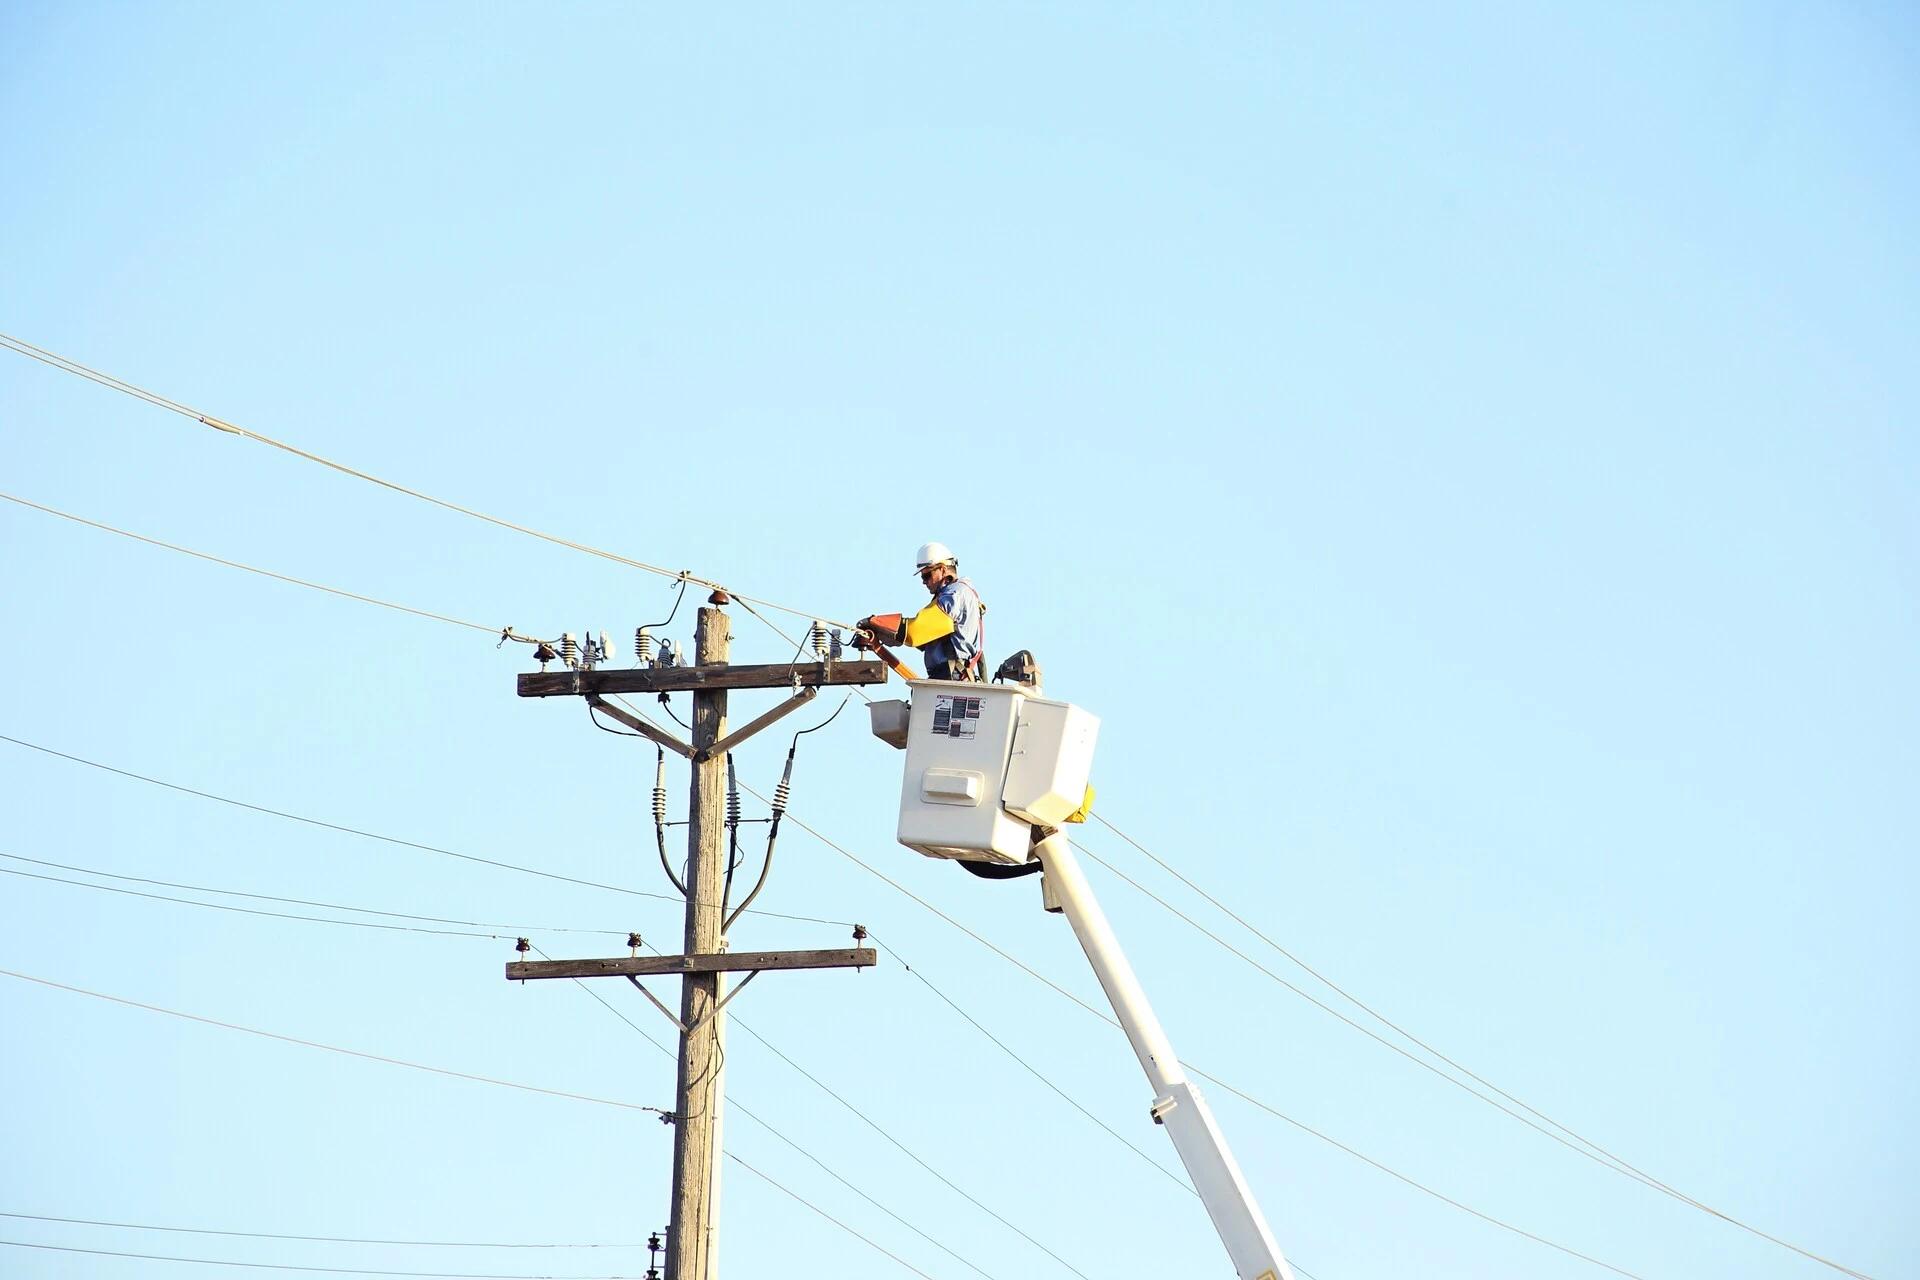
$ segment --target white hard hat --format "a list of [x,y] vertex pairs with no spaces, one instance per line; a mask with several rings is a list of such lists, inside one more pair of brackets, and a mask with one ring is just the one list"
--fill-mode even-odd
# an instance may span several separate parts
[[929,542],[920,547],[917,554],[916,573],[928,566],[955,561],[955,556],[943,543]]

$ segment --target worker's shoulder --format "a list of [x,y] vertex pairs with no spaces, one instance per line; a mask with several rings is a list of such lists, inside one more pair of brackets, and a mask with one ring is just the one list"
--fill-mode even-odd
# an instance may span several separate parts
[[978,591],[969,578],[958,578],[944,585],[940,590],[938,597],[943,606],[961,602],[970,602],[984,606]]

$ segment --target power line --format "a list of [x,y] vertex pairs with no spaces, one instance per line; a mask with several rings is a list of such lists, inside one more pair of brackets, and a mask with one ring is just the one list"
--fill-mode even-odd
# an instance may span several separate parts
[[[499,1084],[503,1086],[587,1101],[599,1102],[604,1104],[648,1111],[663,1115],[669,1114],[658,1108],[644,1107],[634,1104],[603,1099],[535,1086],[526,1085],[479,1076],[405,1061],[338,1047],[269,1032],[262,1031],[176,1011],[108,995],[39,978],[13,972],[8,970],[0,969],[0,976],[12,977],[18,979],[64,990],[134,1007],[221,1027],[227,1029],[240,1031],[265,1037],[322,1049],[371,1060],[385,1062],[431,1072],[487,1083]],[[1538,1239],[1552,1247],[1573,1256],[1585,1259],[1587,1256],[1576,1251],[1535,1236],[1531,1233],[1464,1205],[1459,1204],[1443,1194],[1433,1190],[1402,1174],[1361,1154],[1335,1139],[1283,1113],[1237,1088],[1189,1064],[1194,1073],[1212,1082],[1257,1106],[1261,1109],[1312,1135],[1365,1162],[1389,1173],[1397,1179],[1449,1204],[1454,1204],[1475,1216],[1530,1239]],[[1030,976],[1041,982],[1101,1019],[1111,1025],[1117,1026],[1113,1019],[1108,1015],[1100,1011],[1037,972],[981,936],[939,910],[899,884],[870,866],[798,818],[789,810],[787,817],[790,821],[794,821],[815,838],[834,850],[892,886],[935,914],[1019,968]],[[93,764],[93,762],[83,760],[77,757],[68,756],[63,753],[47,751],[48,753],[81,763]],[[0,735],[0,739],[22,745],[32,747],[37,750],[47,750],[19,740],[10,738]],[[1596,1264],[1624,1275],[1633,1275],[1609,1264],[1596,1262]],[[277,811],[263,810],[265,812],[273,813],[277,816],[290,817],[303,821],[312,821],[307,819],[301,819],[294,815],[279,813]],[[225,799],[207,793],[197,792],[191,793],[213,799]],[[741,787],[758,797],[759,793],[743,782]],[[126,772],[106,766],[94,766],[106,769],[111,772],[124,774]],[[363,835],[378,839],[389,839],[362,832],[352,832],[352,834]],[[845,1226],[830,1216],[816,1209],[823,1216],[839,1225]],[[173,784],[160,783],[159,785],[172,787]],[[143,781],[155,781],[147,778],[139,778]],[[258,808],[257,806],[245,805],[249,808]],[[106,888],[106,886],[89,886],[99,888]],[[197,905],[216,905],[214,904],[193,904]],[[895,1257],[889,1252],[886,1256]],[[188,790],[184,788],[174,788],[172,789]],[[745,1107],[740,1108],[745,1114]],[[140,775],[125,775],[137,777]],[[318,824],[330,826],[333,824]],[[595,994],[596,999],[600,998],[594,993],[589,994]],[[1001,1045],[1004,1051],[1006,1046]],[[934,989],[928,984],[930,990]],[[995,1039],[996,1044],[1001,1043]],[[232,804],[237,802],[227,801]],[[954,1006],[958,1013],[958,1007]],[[752,1171],[758,1173],[757,1169]]]
[[6,969],[0,967],[0,976],[175,1018],[268,1039],[423,1072],[545,1095],[648,1113],[664,1117],[672,1115],[661,1108],[495,1078],[343,1047],[223,1021],[125,998]]
[[218,1229],[99,1220],[0,1210],[0,1218],[155,1232],[313,1243],[331,1243],[399,1247],[500,1249],[639,1249],[647,1246],[636,1243],[562,1243],[385,1239]]
[[[1517,1113],[1362,1026],[1250,958],[1082,845],[1082,851],[1213,941],[1291,991],[1397,1053],[1507,1115],[1597,1163],[1757,1237],[1860,1280],[1871,1280],[1865,1274],[1769,1233],[1677,1189],[1632,1164],[1468,1068],[1376,1010],[1300,958],[1100,814],[1094,814],[1096,820],[1253,935],[1347,1001],[1427,1053],[1545,1123],[1551,1130]],[[1,492],[0,498],[68,520],[187,555],[297,585],[419,616],[493,634],[492,627],[350,592],[199,552],[70,514]],[[77,365],[69,370],[175,411],[206,420],[184,407]],[[63,369],[69,362],[21,343],[13,348]],[[784,639],[785,632],[753,610],[744,597],[734,597]],[[16,343],[0,334],[0,346]],[[714,585],[688,577],[683,580]],[[798,610],[785,610],[803,617]]]
[[[1189,1070],[1293,1126],[1431,1196],[1501,1228],[1635,1280],[1644,1278],[1539,1236],[1459,1202],[1375,1160],[1300,1121],[1187,1062]],[[790,808],[786,817],[814,838],[872,874],[1030,976],[1114,1028],[1120,1028],[1115,1019],[1064,988],[899,884],[798,818]]]
[[498,630],[485,625],[353,592],[213,555],[68,513],[10,494],[0,493],[1,499],[76,523],[198,559],[302,587],[412,615],[490,634],[499,634]]
[[[470,509],[342,465],[211,416],[15,338],[0,333],[0,346],[130,395],[225,432],[248,438],[417,499],[546,541],[673,579],[684,593],[687,584],[696,583],[724,593],[788,644],[795,640],[756,608],[756,604],[803,618],[845,628],[847,624],[759,598],[736,594],[718,583],[683,570],[678,572],[552,535]],[[205,560],[352,599],[491,633],[491,627],[373,598],[224,559],[89,520],[2,493],[8,500],[83,524]],[[864,701],[873,701],[864,691],[855,690]]]
[[1086,1274],[1041,1242],[955,1183],[898,1140],[895,1136],[756,1032],[737,1016],[734,1023],[772,1053],[858,1118],[948,1188],[1071,1271],[1087,1280]]
[[[867,1193],[735,1098],[729,1098],[731,1107],[805,1157],[842,1185],[923,1239],[988,1280],[994,1280],[990,1274]],[[569,979],[659,1051],[670,1057],[678,1056],[647,1033],[587,983],[579,979]]]
[[[344,474],[462,515],[576,551],[678,581],[689,582],[724,592],[747,608],[754,604],[813,621],[818,615],[760,598],[741,595],[717,582],[693,575],[685,570],[676,571],[556,535],[550,534],[419,491],[228,422],[10,335],[0,334],[0,346],[66,372],[134,397],[220,431],[259,443]],[[817,619],[847,629],[851,624],[830,619]]]
[[[541,933],[569,933],[624,937],[628,931],[473,922],[201,886],[131,876],[2,852],[0,858],[113,879],[212,894],[302,905],[432,923],[469,925],[476,929],[496,929],[508,931],[506,936]],[[286,919],[384,929],[408,929],[405,926],[384,925],[375,922],[314,917],[236,907],[139,892],[2,868],[2,873],[170,902]],[[448,930],[410,929],[407,930],[499,940],[502,934]]]
[[[1514,1118],[1611,1169],[1737,1227],[1810,1259],[1854,1277],[1859,1277],[1860,1280],[1872,1280],[1864,1274],[1767,1233],[1706,1204],[1645,1173],[1459,1064],[1378,1013],[1299,960],[1294,956],[1240,917],[1226,908],[1213,897],[1153,855],[1136,841],[1102,817],[1099,819],[1120,836],[1306,971],[1382,1023],[1441,1060],[1452,1066],[1549,1124],[1592,1151],[1582,1150],[1581,1146],[1575,1145],[1494,1101],[1464,1083],[1431,1066],[1340,1014],[1285,980],[1267,970],[1182,914],[1181,918],[1245,960],[1256,968],[1351,1026]],[[176,402],[13,338],[0,334],[0,346],[4,346],[54,367],[83,377],[131,395],[163,408],[194,418],[205,425],[263,443],[344,473],[442,507],[554,543],[636,567],[686,583],[693,582],[726,592],[727,589],[707,579],[700,579],[684,571],[678,573],[586,545],[563,539],[461,506],[348,467],[290,445],[206,415]],[[254,573],[348,598],[374,604],[420,616],[493,634],[490,627],[338,589],[288,576],[212,556],[71,515],[19,498],[0,493],[0,497],[63,518],[196,557]],[[790,641],[792,638],[753,608],[754,602],[799,617],[813,618],[816,616],[807,612],[757,598],[727,593],[777,634]],[[1181,913],[1129,878],[1129,882],[1177,914]],[[1088,850],[1088,854],[1117,874],[1125,875],[1098,858]],[[613,890],[634,893],[632,890],[620,889],[618,886],[595,885]],[[459,854],[451,854],[450,851],[435,850],[456,857],[471,857]],[[640,895],[666,899],[666,895]],[[1088,1008],[1078,997],[1069,997]],[[969,930],[965,931],[978,940],[980,937]],[[195,903],[190,905],[211,906],[216,904]],[[571,877],[553,876],[562,880],[571,880]],[[475,861],[490,862],[485,859],[474,858]],[[287,917],[296,919],[311,919],[307,917]],[[552,874],[534,871],[533,873],[542,875]],[[950,923],[958,924],[942,914]],[[838,622],[835,625],[846,626],[848,624]],[[333,826],[324,822],[316,825]],[[592,883],[578,880],[575,883]],[[1056,990],[1061,990],[1063,995],[1065,991],[1055,986]],[[890,880],[887,882],[901,888]],[[493,862],[492,865],[507,865]],[[514,868],[519,870],[530,870],[525,868]],[[257,809],[257,806],[243,806]],[[403,844],[411,842],[395,841]],[[329,923],[349,923],[334,921]],[[818,832],[809,832],[817,836]],[[917,898],[924,906],[925,902]],[[295,816],[295,815],[278,815],[278,816]],[[104,887],[104,886],[87,886],[87,887]],[[35,877],[52,879],[51,877]],[[5,739],[13,742],[15,739]],[[844,923],[844,922],[830,922],[830,923]],[[296,820],[312,821],[307,819]],[[31,746],[32,744],[19,744]],[[159,785],[172,785],[161,783]],[[208,797],[222,799],[221,797]],[[777,913],[764,913],[764,914],[777,914]],[[365,834],[365,833],[354,833],[354,834]]]
[[1566,1255],[1591,1264],[1632,1280],[1646,1280],[1638,1274],[1566,1246],[1483,1212],[1413,1179],[1300,1121],[1293,1118],[1213,1075],[1189,1064],[1193,1073],[1253,1106],[1333,1146],[1379,1171],[1428,1196],[1501,1229]]
[[[278,919],[389,931],[497,940],[504,936],[465,930],[452,930],[310,916],[192,900],[45,875],[8,868],[0,868],[0,874],[61,884],[145,899],[235,913]],[[1,858],[15,855],[0,854]]]
[[[829,1087],[825,1083],[801,1066],[776,1046],[753,1030],[751,1026],[735,1015],[734,1022],[741,1030],[748,1034],[813,1084],[872,1129],[883,1137],[890,1143],[950,1189],[1028,1242],[1052,1258],[1074,1274],[1082,1277],[1082,1280],[1087,1280],[1085,1273],[1081,1271],[1063,1258],[1056,1252],[1036,1239],[1028,1233],[982,1202],[976,1197],[967,1192],[942,1174],[924,1159],[903,1144],[891,1133],[865,1113],[848,1101],[841,1095]],[[671,1052],[654,1040],[609,1002],[602,997],[588,984],[577,979],[573,979],[574,983],[638,1033],[657,1049],[671,1056]],[[770,1132],[774,1132],[776,1137],[781,1137],[783,1141],[788,1141],[790,1146],[794,1144],[762,1121],[756,1116],[736,1101],[736,1105],[742,1112],[768,1128]],[[837,710],[828,720],[816,725],[815,729],[823,727],[839,714]],[[633,711],[643,719],[647,719],[645,713],[634,707]],[[759,798],[759,793],[748,786],[747,790]],[[943,1249],[945,1249],[945,1245],[941,1245],[936,1241],[932,1241],[930,1237],[925,1237]],[[811,1154],[796,1146],[796,1149],[800,1149],[811,1158]],[[813,732],[813,729],[799,731],[802,733]],[[1142,1152],[1143,1158],[1151,1159]],[[1095,1123],[1101,1123],[1096,1118]],[[1125,1142],[1124,1137],[1119,1140]],[[966,1265],[973,1266],[970,1262]],[[975,1267],[976,1272],[980,1268]],[[835,1178],[839,1176],[834,1174]]]
[[[232,1023],[129,999],[2,968],[0,976],[128,1007],[273,1040],[474,1082],[595,1104],[651,1113],[669,1119],[672,1113],[656,1107],[499,1079],[340,1047]],[[724,1153],[743,1168],[925,1280],[934,1279],[828,1213],[731,1152]],[[458,1280],[560,1280],[542,1277],[463,1277]],[[200,1261],[191,1259],[159,1259],[163,1260]]]
[[1764,1240],[1859,1280],[1872,1280],[1866,1274],[1815,1253],[1736,1218],[1652,1176],[1489,1081],[1371,1007],[1307,963],[1101,815],[1093,815],[1099,822],[1247,931],[1334,992],[1414,1045],[1564,1134],[1566,1139],[1504,1106],[1377,1035],[1266,968],[1115,867],[1084,848],[1087,855],[1195,929],[1275,981],[1364,1034],[1576,1152],[1617,1173]]
[[[303,905],[323,907],[328,909],[361,912],[391,917],[419,920],[432,921],[440,923],[462,923],[471,924],[477,922],[456,921],[435,917],[416,916],[404,913],[309,900],[277,897],[273,895],[268,895],[196,885],[142,877],[122,876],[115,873],[102,871],[72,864],[61,863],[0,852],[0,857],[29,863],[35,865],[51,867],[58,869],[74,871],[86,874],[126,880],[138,883],[189,890],[196,892],[209,893],[280,902],[287,902]],[[983,1204],[974,1197],[965,1192],[942,1175],[923,1159],[916,1155],[901,1144],[882,1128],[839,1095],[834,1092],[775,1047],[766,1041],[745,1024],[741,1023],[742,1029],[759,1040],[791,1066],[804,1075],[817,1086],[821,1088],[860,1118],[885,1136],[903,1151],[959,1194],[1013,1230],[1038,1248],[1047,1253],[1065,1266],[1079,1275],[1085,1275],[1060,1257],[1049,1248],[1032,1237]],[[384,925],[370,922],[350,920],[329,919],[258,910],[221,904],[196,902],[191,900],[175,898],[165,895],[141,893],[136,891],[118,889],[112,886],[88,884],[84,882],[71,880],[59,877],[37,875],[29,872],[13,871],[0,867],[0,874],[11,874],[39,880],[46,880],[78,887],[97,889],[103,891],[129,894],[135,896],[184,905],[199,906],[214,909],[225,910],[274,918],[301,920],[313,922],[384,929],[400,929],[404,926]],[[501,935],[476,933],[460,933],[450,930],[410,930],[417,932],[451,934],[498,940]],[[493,927],[510,929],[517,933],[522,932],[543,932],[537,927],[497,925],[480,927]],[[619,931],[603,930],[590,930],[570,929],[565,932],[581,932],[619,936]],[[67,756],[63,753],[50,753],[58,755],[62,758],[84,763],[92,763],[76,757]],[[804,1154],[810,1154],[792,1143],[776,1130],[768,1129],[784,1141],[788,1141]],[[1160,1167],[1136,1147],[1132,1148],[1156,1167]],[[602,999],[594,992],[588,987],[588,993],[598,1000]],[[20,745],[32,745],[8,738],[3,740],[16,742]],[[625,1020],[610,1004],[606,1006]],[[359,833],[378,838],[385,838],[376,836],[371,833]],[[751,1115],[742,1105],[742,1112]],[[1096,1123],[1106,1127],[1103,1123],[1094,1118]],[[1123,1142],[1128,1140],[1113,1134]],[[209,794],[196,792],[193,794],[204,795]],[[961,1010],[963,1018],[968,1016]],[[46,750],[43,748],[35,747],[36,750]],[[858,1194],[866,1194],[855,1189]],[[141,780],[153,781],[150,778]],[[1115,1132],[1108,1128],[1109,1133]],[[757,1121],[759,1117],[752,1117]],[[924,976],[920,980],[925,981]],[[1034,1070],[1029,1066],[1028,1070]],[[117,770],[113,772],[122,772]]]
[[1349,1027],[1439,1078],[1578,1154],[1616,1173],[1623,1173],[1649,1186],[1656,1185],[1621,1165],[1581,1147],[1526,1116],[1520,1114],[1361,1024],[1258,962],[1223,939],[1079,842],[1074,840],[1073,847],[1216,944],[1276,983]]
[[[735,1105],[736,1109],[788,1145],[817,1165],[825,1172],[850,1190],[934,1245],[966,1265],[988,1280],[995,1280],[992,1275],[920,1228],[845,1178],[819,1158],[753,1112],[743,1104],[736,1101]],[[222,904],[204,903],[129,890],[118,889],[112,886],[84,884],[84,882],[67,880],[63,878],[46,876],[0,868],[0,874],[9,874],[41,880],[50,880],[60,883],[90,888],[177,903],[239,912],[276,918],[303,920],[312,922],[336,924],[381,929],[401,929],[407,927],[388,925],[363,921],[327,919],[295,915],[285,913],[261,911],[248,908],[226,906]],[[235,893],[239,896],[256,897],[263,897],[268,895],[255,895],[226,890],[210,889],[198,886],[186,886],[202,892],[223,893]],[[442,1070],[386,1058],[376,1058],[381,1061],[395,1062],[399,1065],[415,1066],[425,1070]],[[451,933],[455,931],[432,929],[413,929],[408,931],[441,934]],[[46,865],[64,866],[64,864],[54,864],[46,863],[42,860],[21,858],[20,860]],[[575,1097],[591,1101],[608,1101],[606,1100],[588,1098],[584,1095],[562,1094],[559,1096]],[[486,937],[497,938],[498,935],[467,933],[460,936]],[[508,1084],[512,1087],[535,1088],[530,1086],[511,1085],[511,1082],[497,1081],[487,1081],[491,1083]],[[842,1223],[828,1215],[822,1213],[828,1220],[844,1227]],[[353,910],[370,910],[370,909],[350,907],[336,907],[336,909]],[[572,932],[591,932],[602,933],[613,931],[585,930],[572,930]],[[486,1077],[463,1076],[470,1079],[486,1080]],[[390,915],[399,915],[404,913],[382,912],[377,914]],[[18,857],[20,856],[0,853],[0,857]],[[314,1042],[295,1040],[294,1043],[310,1044]],[[337,1048],[336,1051],[346,1053],[356,1052]],[[232,1027],[238,1030],[253,1030],[245,1027]],[[375,1057],[377,1055],[355,1054],[364,1057]],[[315,1044],[314,1047],[333,1048],[329,1046]],[[596,1000],[601,999],[596,993],[590,992]],[[139,1007],[151,1009],[155,1006],[139,1005]],[[538,1091],[551,1093],[556,1091],[543,1089]],[[214,1025],[229,1026],[232,1024],[216,1023]],[[463,1073],[448,1072],[447,1074],[463,1075]],[[267,1035],[272,1033],[256,1032],[254,1033]],[[658,1111],[658,1108],[645,1108],[649,1110]],[[23,975],[5,974],[8,976],[25,976]],[[104,874],[111,875],[112,873],[89,873],[94,874]],[[84,994],[100,994],[85,991]],[[167,1010],[155,1010],[162,1012],[174,1012]],[[664,1116],[670,1113],[659,1112]],[[277,1036],[273,1038],[290,1039]],[[631,1105],[616,1103],[612,1105]],[[759,1170],[750,1170],[758,1174]],[[65,988],[67,989],[78,990],[77,988]],[[887,1256],[894,1257],[890,1252]],[[193,1015],[178,1015],[190,1017]],[[76,868],[83,871],[88,869]],[[0,973],[7,973],[1,969]],[[874,1243],[868,1240],[869,1245]],[[114,997],[101,997],[111,999]],[[626,1020],[622,1014],[622,1020]],[[651,1037],[647,1037],[651,1043]]]
[[1167,1168],[1130,1140],[1107,1124],[1044,1073],[1023,1058],[933,984],[898,953],[870,932],[869,937],[877,946],[886,951],[911,975],[977,1031],[1074,1109],[1189,1194],[1199,1196],[1187,1180]]
[[[637,890],[623,886],[571,876],[394,837],[252,803],[149,776],[58,750],[1,733],[0,741],[136,781],[199,798],[360,838],[518,873],[594,889],[674,903],[684,902],[679,896]],[[752,909],[748,914],[797,922],[851,928],[854,922]]]
[[[1015,966],[1028,975],[1111,1026],[1119,1026],[1112,1017],[1062,987],[947,914],[856,856],[802,820],[789,809],[786,820],[794,822],[816,839],[855,864],[894,888],[937,916]],[[343,827],[287,813],[228,799],[211,793],[202,792],[153,779],[56,751],[0,734],[0,741],[10,742],[78,763],[86,764],[107,771],[209,799],[213,799],[277,816],[284,817],[364,837],[442,853],[451,852],[422,845]],[[1330,1137],[1292,1118],[1245,1093],[1234,1086],[1229,1085],[1189,1064],[1195,1073],[1248,1100],[1257,1106],[1342,1150],[1372,1164],[1376,1163],[1369,1158],[1361,1155]],[[221,1023],[187,1014],[177,1014],[173,1011],[88,991],[78,988],[72,988],[56,983],[0,969],[0,976],[14,977],[80,993],[160,1012],[243,1031],[251,1031],[252,1029]],[[1398,1179],[1404,1181],[1437,1198],[1450,1203],[1455,1203],[1444,1195],[1380,1164],[1381,1169],[1391,1173]],[[1475,1210],[1466,1209],[1471,1213],[1519,1234],[1533,1238],[1530,1233]],[[285,1039],[295,1043],[308,1044],[314,1047],[332,1049],[333,1047],[262,1032],[253,1032],[270,1038]],[[376,1055],[360,1054],[350,1050],[336,1050],[336,1051],[383,1061],[394,1061],[401,1065],[418,1067],[414,1064],[381,1058]],[[510,1082],[486,1081],[492,1083],[501,1083],[510,1087],[525,1088],[538,1092],[558,1092],[531,1086],[514,1085]],[[765,797],[748,784],[741,782],[742,789],[765,801]],[[484,862],[491,860],[474,858],[470,855],[450,854],[455,857]],[[1577,1257],[1585,1256],[1562,1246],[1552,1246]],[[576,1097],[591,1101],[605,1101],[576,1095],[562,1093],[558,1096]],[[1608,1264],[1598,1263],[1611,1270],[1620,1270]],[[609,1105],[632,1106],[636,1104],[612,1103]],[[419,1067],[421,1070],[439,1070],[431,1067]],[[593,887],[611,888],[615,886],[597,885]],[[815,921],[822,923],[843,923],[831,921]],[[458,1076],[463,1073],[447,1072],[445,1073]],[[640,1108],[657,1112],[658,1108]],[[665,897],[665,895],[641,895],[655,897]],[[535,874],[548,875],[552,873],[533,872]],[[464,1077],[485,1080],[484,1077]],[[495,863],[491,865],[511,865]],[[516,867],[511,869],[528,870]],[[555,877],[563,880],[568,877]],[[623,892],[639,892],[629,890]]]
[[[785,820],[794,824],[821,843],[976,942],[1095,1017],[1118,1029],[1119,1025],[1110,1015],[1036,970],[851,852],[802,820],[789,807]],[[766,803],[766,797],[742,780],[740,788]]]
[[900,1257],[763,1172],[732,1151],[723,1151],[727,1158],[814,1213],[924,1280],[935,1280],[931,1276]]
[[0,1240],[0,1246],[23,1248],[74,1254],[249,1269],[366,1276],[418,1278],[422,1280],[621,1280],[621,1277],[528,1275],[421,1271],[407,1271],[239,1261],[150,1254],[8,1240]]

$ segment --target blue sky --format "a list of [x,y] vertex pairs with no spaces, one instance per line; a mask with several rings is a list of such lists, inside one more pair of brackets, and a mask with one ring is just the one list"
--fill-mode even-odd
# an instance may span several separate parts
[[[0,21],[0,331],[325,457],[504,518],[838,619],[913,605],[912,549],[944,539],[988,600],[991,649],[1033,648],[1052,692],[1101,715],[1100,813],[1318,971],[1480,1076],[1690,1197],[1876,1278],[1914,1269],[1916,679],[1916,25],[1900,6],[1034,7],[293,7],[9,4]],[[565,884],[222,805],[17,745],[418,844],[652,892],[649,749],[595,732],[578,706],[512,695],[528,653],[478,632],[252,577],[0,501],[9,689],[0,745],[5,869],[129,886],[21,861],[510,927],[554,955],[611,954],[618,940],[557,927],[678,934],[672,903]],[[1086,1274],[1227,1274],[1200,1205],[1143,1156],[1176,1167],[1121,1037],[900,891],[903,887],[1077,996],[1099,999],[1083,959],[1029,882],[982,883],[892,842],[899,758],[867,735],[858,704],[800,751],[793,814],[900,886],[789,827],[763,906],[868,927],[914,969],[767,976],[733,1007],[731,1096],[798,1146],[731,1112],[727,1148],[903,1261],[903,1266],[734,1165],[725,1174],[722,1265],[730,1275],[1072,1275],[796,1072],[797,1062],[942,1175]],[[355,1059],[5,978],[0,1212],[289,1235],[627,1245],[664,1223],[671,1134],[649,1115]],[[272,920],[6,875],[0,969],[311,1042],[621,1102],[668,1105],[667,1024],[631,990],[566,988],[501,982],[508,941]],[[137,534],[492,628],[629,631],[672,605],[664,580],[427,506],[0,351],[0,491]],[[1097,865],[1089,870],[1180,1052],[1194,1065],[1438,1193],[1648,1280],[1837,1274],[1582,1158],[1338,1022]],[[1610,1274],[1451,1208],[1215,1087],[1209,1094],[1285,1249],[1317,1280]],[[171,1235],[9,1218],[0,1240],[205,1259],[482,1274],[639,1275],[645,1251],[445,1249]],[[1395,1038],[1098,824],[1086,848],[1278,975]],[[32,1278],[182,1274],[187,1265],[0,1246],[0,1272]],[[735,948],[843,946],[846,927],[764,918],[735,930]],[[738,615],[736,661],[781,661],[787,642]],[[770,792],[784,736],[740,751],[742,776]],[[961,1006],[1060,1092],[1001,1052],[915,975]]]

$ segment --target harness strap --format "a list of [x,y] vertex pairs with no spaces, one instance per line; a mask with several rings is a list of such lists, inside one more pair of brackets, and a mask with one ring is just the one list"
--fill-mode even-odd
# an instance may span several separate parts
[[978,612],[979,641],[974,654],[969,661],[967,669],[977,680],[982,680],[985,666],[985,634],[984,619],[987,607],[978,592],[969,579],[960,578],[957,585],[964,585],[974,597]]

